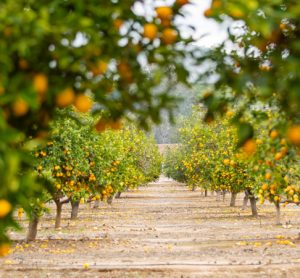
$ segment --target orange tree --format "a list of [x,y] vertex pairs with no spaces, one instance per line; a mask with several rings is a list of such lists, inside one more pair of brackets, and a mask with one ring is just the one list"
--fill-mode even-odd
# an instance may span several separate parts
[[[180,169],[187,185],[193,188],[198,187],[217,191],[224,190],[232,192],[231,206],[234,206],[237,193],[246,190],[251,190],[252,185],[248,175],[248,171],[247,154],[236,148],[238,139],[236,129],[231,126],[230,121],[234,113],[227,113],[226,119],[219,119],[209,124],[205,124],[196,120],[204,116],[200,109],[195,109],[192,116],[186,120],[184,126],[180,129],[181,139],[181,149],[171,158],[175,160],[179,158],[182,161],[173,163],[173,165],[180,164],[181,167],[169,165],[167,170],[172,173],[175,172],[171,177],[176,178],[176,170]],[[255,199],[253,195],[251,199],[252,203],[252,214],[256,215]],[[181,156],[177,155],[181,152]]]
[[[0,134],[1,138],[0,153],[0,177],[2,184],[0,195],[0,242],[6,242],[5,229],[14,224],[12,213],[19,203],[24,208],[28,207],[28,197],[42,189],[38,188],[35,175],[31,173],[32,163],[24,144],[25,139],[47,137],[45,131],[56,107],[65,107],[73,103],[81,111],[89,110],[91,102],[86,93],[99,103],[98,110],[108,110],[114,121],[129,111],[145,127],[150,119],[159,122],[159,111],[163,108],[172,109],[175,99],[167,93],[172,86],[178,82],[186,83],[188,74],[182,62],[187,52],[185,47],[191,40],[182,40],[180,29],[174,23],[177,17],[181,17],[181,8],[188,1],[177,1],[169,7],[153,7],[153,14],[141,14],[142,1],[128,0],[119,2],[111,1],[99,4],[99,1],[90,1],[84,4],[79,0],[63,3],[57,0],[51,0],[46,2],[5,0],[0,2],[0,65],[1,69],[0,84]],[[177,47],[180,41],[181,47]]]
[[275,110],[271,111],[266,111],[267,119],[258,123],[252,119],[253,125],[259,127],[260,132],[256,136],[256,152],[248,159],[249,167],[249,175],[255,178],[254,190],[262,204],[267,200],[275,205],[277,214],[276,222],[280,224],[280,204],[283,203],[285,204],[294,203],[299,205],[300,189],[298,182],[299,176],[299,156],[295,147],[285,139],[285,135],[281,133],[281,125],[285,124],[283,120],[277,120],[286,118],[283,114]]
[[60,225],[62,206],[64,203],[71,202],[73,208],[72,213],[72,218],[76,217],[77,210],[79,204],[79,200],[96,191],[99,185],[96,182],[95,174],[94,170],[95,160],[97,160],[99,155],[95,140],[98,135],[93,129],[93,118],[79,114],[69,109],[68,110],[60,111],[59,116],[52,124],[49,140],[46,145],[39,148],[35,151],[36,163],[36,169],[39,175],[51,181],[53,186],[48,190],[52,200],[56,203],[57,211],[55,227],[58,228]]
[[56,216],[55,227],[60,228],[62,205],[70,202],[72,206],[71,219],[77,218],[79,204],[85,201],[97,201],[110,199],[115,193],[134,188],[141,185],[157,179],[160,174],[161,160],[157,147],[153,138],[133,125],[126,124],[123,128],[116,130],[108,129],[101,133],[97,133],[93,128],[95,119],[88,115],[78,114],[72,108],[59,112],[59,116],[52,125],[49,141],[35,152],[36,160],[36,172],[50,184],[47,191],[38,198],[33,200],[32,218],[29,225],[27,240],[35,240],[39,218],[45,210],[46,203],[53,199],[56,205]]
[[[215,72],[218,77],[214,89],[220,89],[225,85],[231,88],[233,93],[230,99],[220,98],[216,90],[205,96],[203,100],[208,108],[207,117],[212,118],[218,112],[225,113],[229,104],[247,98],[247,106],[243,107],[236,122],[253,105],[261,104],[273,106],[275,99],[280,110],[285,112],[285,123],[280,128],[284,135],[295,145],[300,145],[300,120],[299,116],[300,106],[300,97],[298,85],[300,81],[298,70],[300,63],[299,55],[300,5],[299,1],[287,0],[269,1],[213,0],[209,9],[205,11],[205,16],[212,18],[220,22],[229,17],[235,25],[236,21],[241,27],[238,31],[234,28],[229,28],[228,38],[226,42],[218,47],[208,54],[207,58],[214,60]],[[248,121],[248,131],[241,141],[245,141],[253,136],[253,125]]]

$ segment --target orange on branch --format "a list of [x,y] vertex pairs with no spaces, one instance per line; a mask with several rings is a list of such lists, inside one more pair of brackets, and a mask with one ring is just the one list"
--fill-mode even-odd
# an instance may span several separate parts
[[143,36],[148,39],[153,40],[157,37],[158,29],[156,25],[152,23],[148,23],[144,25],[144,29]]
[[19,97],[12,105],[12,109],[14,116],[19,117],[23,116],[28,113],[29,107],[27,103],[27,102],[20,98]]
[[47,76],[41,73],[37,74],[36,74],[33,79],[33,86],[35,90],[39,95],[43,95],[47,92],[48,88],[48,80]]
[[162,41],[166,44],[173,44],[177,39],[178,34],[176,30],[171,28],[167,28],[163,30],[162,35]]
[[74,104],[73,103],[75,99],[75,94],[72,88],[68,88],[64,90],[56,96],[56,103],[58,107],[63,108],[72,104]]
[[158,18],[162,20],[169,19],[171,19],[173,14],[173,12],[171,8],[167,6],[159,6],[161,7],[157,7],[155,10]]
[[74,103],[74,107],[75,106],[77,110],[84,113],[89,111],[90,110],[92,106],[92,102],[91,98],[83,94],[79,94],[81,95],[76,96]]
[[118,18],[114,20],[113,23],[114,27],[119,30],[123,24],[123,20],[122,20]]
[[189,0],[176,0],[176,2],[179,6],[183,6],[189,3]]
[[277,138],[279,134],[277,130],[272,130],[270,134],[270,136],[272,139],[276,139]]
[[8,201],[4,199],[0,199],[0,218],[4,218],[12,209],[12,205]]
[[296,145],[300,145],[300,125],[294,125],[290,127],[289,126],[287,133],[288,140],[293,144]]
[[242,148],[244,153],[248,155],[251,155],[255,153],[256,149],[256,144],[254,140],[253,139],[249,139],[243,144]]
[[10,252],[10,245],[7,243],[0,243],[0,257],[7,256]]

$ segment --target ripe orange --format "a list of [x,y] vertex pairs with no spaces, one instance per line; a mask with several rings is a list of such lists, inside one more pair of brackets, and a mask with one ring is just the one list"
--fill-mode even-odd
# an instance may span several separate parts
[[171,28],[167,28],[163,30],[162,35],[162,41],[166,44],[173,44],[177,39],[178,34],[176,30]]
[[268,186],[265,182],[262,186],[262,190],[264,190],[264,191],[268,189]]
[[158,29],[156,25],[152,23],[148,23],[144,25],[144,29],[143,36],[148,39],[153,40],[157,37]]
[[132,80],[132,76],[133,78],[131,70],[127,62],[120,62],[117,67],[119,73],[122,78],[123,79],[127,82],[130,83]]
[[105,119],[100,119],[95,126],[95,127],[98,132],[102,132],[106,130],[107,126],[107,121],[103,120]]
[[123,21],[120,19],[118,18],[114,20],[113,24],[115,28],[119,30],[123,24]]
[[23,116],[28,112],[29,108],[27,102],[20,98],[19,98],[12,104],[12,108],[14,116],[19,117]]
[[114,130],[118,130],[122,128],[123,125],[121,120],[117,120],[115,121],[110,121],[109,123],[109,127]]
[[254,140],[252,139],[248,139],[244,144],[242,147],[245,154],[250,155],[254,154],[254,153],[256,150],[256,144]]
[[176,3],[180,6],[181,6],[185,5],[189,3],[189,0],[176,0]]
[[270,172],[268,172],[265,174],[265,178],[269,180],[270,180],[272,176]]
[[162,20],[169,19],[171,19],[173,14],[173,12],[171,8],[167,6],[160,6],[155,9],[156,11],[157,17]]
[[72,104],[74,102],[75,96],[74,92],[72,88],[68,88],[64,90],[56,96],[56,103],[58,107],[62,108]]
[[10,245],[7,243],[1,243],[0,246],[0,257],[2,257],[8,255],[10,252]]
[[228,159],[224,159],[223,162],[225,165],[229,165],[230,164],[230,160]]
[[277,138],[279,134],[278,135],[278,131],[274,130],[272,130],[270,134],[270,136],[272,139],[276,139]]
[[6,200],[4,199],[0,199],[0,218],[4,218],[12,209],[12,205]]
[[283,157],[283,153],[279,152],[280,153],[276,153],[275,158],[275,160],[279,160]]
[[215,8],[220,8],[222,6],[222,2],[219,0],[214,0],[212,3],[212,7]]
[[275,202],[279,202],[280,201],[280,197],[278,196],[274,196],[274,200]]
[[295,145],[300,145],[300,125],[294,125],[290,127],[289,128],[287,134],[287,136],[290,142]]
[[79,111],[84,113],[87,112],[91,109],[92,105],[92,101],[88,96],[81,94],[75,97],[74,105]]
[[211,17],[213,13],[212,9],[211,8],[207,8],[209,9],[205,10],[204,15],[206,17]]
[[41,73],[37,74],[36,74],[33,79],[33,86],[35,90],[39,95],[43,95],[47,92],[48,88],[48,80],[47,76]]
[[92,73],[93,71],[94,76],[99,75],[100,75],[104,74],[107,70],[108,66],[107,62],[100,60],[102,61],[98,61],[97,66],[96,66],[92,68]]

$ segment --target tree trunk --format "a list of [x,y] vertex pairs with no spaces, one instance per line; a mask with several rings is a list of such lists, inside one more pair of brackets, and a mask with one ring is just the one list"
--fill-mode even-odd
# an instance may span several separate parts
[[71,201],[71,208],[72,206],[71,215],[71,219],[76,219],[78,216],[79,205],[79,201]]
[[237,193],[232,192],[231,196],[230,207],[235,207],[236,200],[237,194]]
[[27,236],[26,239],[27,242],[34,241],[36,239],[38,223],[39,223],[39,217],[34,213],[33,213],[29,223]]
[[279,203],[275,203],[276,213],[276,225],[280,225],[281,224],[280,221],[280,204]]
[[205,189],[205,197],[209,196],[208,195],[208,191],[209,190]]
[[226,192],[224,189],[222,193],[223,193],[223,202],[225,202]]
[[113,201],[113,195],[112,195],[108,197],[107,202],[107,203],[111,205]]
[[214,196],[214,191],[211,191],[211,196]]
[[[252,215],[252,216],[256,217],[258,216],[256,204],[256,200],[255,196],[251,194],[249,197],[251,207]],[[248,199],[248,196],[247,197]]]
[[194,184],[192,187],[192,191],[195,191],[196,190],[196,186]]
[[121,197],[121,192],[117,192],[115,195],[115,199],[116,197],[117,199]]
[[[243,201],[243,205],[242,210],[245,210],[246,209],[249,198],[249,197],[246,191],[245,190],[245,195]],[[251,210],[252,208],[252,203],[251,205]],[[251,204],[251,199],[250,202]]]
[[55,200],[56,206],[56,215],[55,224],[55,228],[60,228],[61,222],[62,206],[61,202],[59,201],[61,200]]
[[217,192],[216,201],[220,201],[221,191],[218,190]]
[[100,202],[100,201],[98,198],[95,202],[93,207],[94,209],[99,208]]

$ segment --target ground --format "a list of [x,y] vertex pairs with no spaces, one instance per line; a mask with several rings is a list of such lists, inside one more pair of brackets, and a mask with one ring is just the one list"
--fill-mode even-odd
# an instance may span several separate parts
[[[78,219],[73,221],[69,220],[70,208],[66,205],[63,216],[62,229],[54,230],[53,212],[43,218],[39,227],[38,238],[35,242],[28,245],[23,241],[27,231],[11,232],[11,236],[14,240],[13,251],[10,255],[0,260],[0,277],[145,277],[299,277],[300,269],[300,230],[299,207],[289,206],[282,210],[282,226],[275,225],[275,210],[273,205],[267,204],[258,207],[260,218],[251,218],[250,208],[241,211],[243,194],[238,195],[236,208],[229,208],[229,195],[224,202],[216,200],[216,196],[204,197],[200,191],[191,192],[184,185],[162,178],[159,182],[150,184],[135,191],[126,192],[111,205],[103,204],[97,209],[92,209],[89,204],[81,205]],[[21,222],[25,228],[28,223],[24,218]]]

